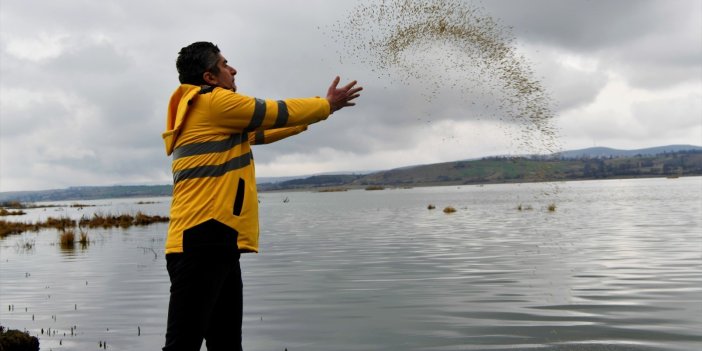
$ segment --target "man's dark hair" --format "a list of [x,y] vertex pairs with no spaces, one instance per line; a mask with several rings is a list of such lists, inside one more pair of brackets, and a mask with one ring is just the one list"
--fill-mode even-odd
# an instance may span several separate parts
[[220,50],[216,45],[210,42],[196,42],[181,49],[178,55],[176,63],[177,70],[179,74],[179,80],[182,84],[203,85],[207,84],[203,78],[203,74],[208,71],[216,75],[220,72],[217,64],[219,57]]

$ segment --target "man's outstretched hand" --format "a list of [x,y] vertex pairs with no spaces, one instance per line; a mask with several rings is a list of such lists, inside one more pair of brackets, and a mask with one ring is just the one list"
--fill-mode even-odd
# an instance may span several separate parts
[[359,92],[364,88],[354,86],[358,83],[355,80],[340,88],[337,88],[341,78],[338,76],[333,80],[332,84],[329,88],[326,97],[330,104],[332,113],[344,107],[356,105],[351,101],[360,96]]

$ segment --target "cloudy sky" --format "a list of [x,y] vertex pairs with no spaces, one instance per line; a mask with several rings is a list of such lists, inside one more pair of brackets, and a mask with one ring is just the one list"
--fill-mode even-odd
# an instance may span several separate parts
[[[330,172],[365,171],[522,152],[512,139],[521,126],[490,118],[498,113],[483,113],[480,118],[470,111],[472,95],[457,97],[452,87],[440,87],[434,98],[427,99],[427,81],[401,82],[371,69],[330,34],[333,29],[360,30],[344,27],[359,1],[297,0],[280,1],[84,0],[3,0],[0,4],[0,191],[37,190],[86,185],[167,184],[171,182],[170,161],[165,155],[162,140],[167,99],[178,84],[174,61],[180,48],[192,42],[205,40],[217,43],[231,64],[238,70],[237,83],[241,94],[274,99],[323,95],[334,76],[359,80],[365,89],[356,107],[342,110],[297,137],[254,149],[259,177],[291,176]],[[552,98],[559,145],[565,150],[599,146],[629,149],[675,144],[702,145],[702,0],[485,0],[470,3],[511,30],[514,50],[523,57]],[[438,58],[426,65],[427,75],[445,63]],[[481,95],[479,86],[471,89],[477,101]]]

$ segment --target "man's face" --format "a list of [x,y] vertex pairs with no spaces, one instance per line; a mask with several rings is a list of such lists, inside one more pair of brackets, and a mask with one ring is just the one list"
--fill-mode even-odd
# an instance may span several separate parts
[[237,72],[234,68],[228,65],[228,61],[219,53],[219,58],[217,64],[218,69],[219,67],[219,73],[216,75],[213,74],[213,78],[216,83],[215,85],[222,88],[231,90],[235,92],[237,88],[235,83],[234,78]]

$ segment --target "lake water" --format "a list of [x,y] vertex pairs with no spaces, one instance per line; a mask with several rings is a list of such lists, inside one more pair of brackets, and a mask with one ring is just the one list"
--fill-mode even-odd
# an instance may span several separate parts
[[[241,257],[245,288],[244,350],[352,350],[702,350],[702,177],[688,178],[590,181],[546,184],[463,186],[324,193],[290,192],[260,194],[261,218],[261,253]],[[90,244],[85,248],[61,249],[55,229],[10,236],[0,240],[0,324],[39,336],[42,350],[98,350],[101,342],[107,342],[107,350],[160,350],[164,337],[169,284],[163,252],[166,223],[126,229],[89,229]],[[109,213],[137,212],[167,215],[170,198],[80,201],[95,207],[32,209],[26,216],[5,219],[26,221],[66,215],[76,218],[96,212]],[[450,204],[458,211],[447,215],[441,210]],[[557,209],[552,212],[546,208],[553,202]],[[147,199],[156,203],[136,204]]]

